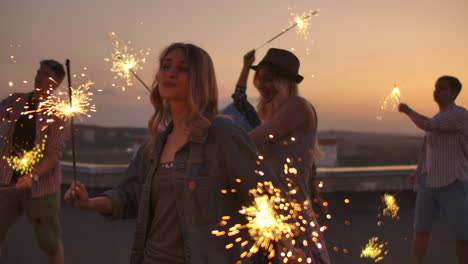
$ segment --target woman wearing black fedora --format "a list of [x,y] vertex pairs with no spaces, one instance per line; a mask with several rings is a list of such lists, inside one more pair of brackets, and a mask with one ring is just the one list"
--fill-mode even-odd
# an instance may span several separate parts
[[[310,183],[315,159],[319,157],[319,152],[317,146],[317,116],[314,108],[310,102],[304,98],[299,96],[298,85],[303,79],[299,72],[300,61],[293,53],[286,50],[271,48],[257,65],[253,66],[255,59],[255,51],[250,51],[244,56],[243,65],[233,96],[234,104],[237,109],[254,128],[249,134],[263,155],[265,162],[273,168],[292,198],[301,203],[310,203],[311,191]],[[313,263],[330,264],[329,257],[322,232],[315,218],[315,214],[309,205],[304,215],[311,224],[310,229],[305,232],[304,237],[309,243],[300,243],[302,249],[307,256],[312,258]],[[250,69],[255,71],[253,83],[261,95],[256,111],[247,100],[246,87]]]

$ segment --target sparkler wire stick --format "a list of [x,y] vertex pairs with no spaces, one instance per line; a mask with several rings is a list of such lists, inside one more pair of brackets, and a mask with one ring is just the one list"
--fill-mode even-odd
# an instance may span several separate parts
[[[287,28],[282,31],[266,42],[259,46],[260,47],[255,48],[255,50],[258,50],[276,39],[288,31],[297,26],[299,22],[297,20],[295,23],[291,25]],[[312,17],[312,16],[317,14],[319,12],[316,10],[301,18],[302,22],[303,21]]]
[[143,81],[133,70],[134,69],[131,69],[129,70],[138,81],[150,92],[151,92],[151,90]]
[[[74,177],[74,181],[76,184],[77,179],[76,166],[76,154],[75,147],[74,126],[74,117],[73,113],[70,117],[70,122],[72,150],[73,173]],[[70,104],[70,108],[73,109],[72,100],[72,89],[71,80],[70,65],[70,61],[68,58],[66,61],[67,72],[68,86],[69,100]]]

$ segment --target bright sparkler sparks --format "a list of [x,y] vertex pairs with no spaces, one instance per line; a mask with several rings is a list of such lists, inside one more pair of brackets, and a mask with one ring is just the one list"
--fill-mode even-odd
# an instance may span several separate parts
[[[398,86],[396,85],[395,85],[391,92],[390,92],[380,104],[380,111],[395,111],[398,107],[401,101],[401,92]],[[378,120],[382,120],[382,116],[380,115],[375,118]]]
[[308,31],[307,31],[310,25],[308,19],[318,14],[318,10],[311,10],[308,12],[304,13],[301,15],[296,15],[292,13],[291,14],[294,18],[292,22],[291,20],[290,26],[283,30],[272,38],[261,45],[254,50],[257,50],[263,47],[269,43],[270,43],[282,35],[290,30],[295,27],[297,27],[297,31],[298,35],[304,37],[302,38],[307,39],[308,35]]
[[[281,191],[273,186],[271,182],[257,183],[257,188],[250,190],[250,194],[254,199],[253,204],[247,207],[243,206],[239,213],[245,216],[248,222],[245,225],[237,224],[228,229],[227,236],[233,236],[239,234],[240,230],[247,229],[250,236],[253,240],[253,245],[241,254],[240,258],[250,257],[261,249],[266,250],[269,254],[267,259],[271,259],[276,256],[276,250],[275,243],[285,238],[292,238],[297,227],[287,221],[292,217],[289,215],[278,214],[278,210],[287,212],[294,207],[292,204],[286,203],[285,199],[281,197]],[[239,235],[235,241],[243,247],[248,245],[250,241],[244,240]],[[213,230],[212,235],[221,236],[227,233],[223,231]],[[230,219],[229,215],[222,218],[225,221]],[[233,244],[229,244],[225,247],[228,249],[233,247]]]
[[294,18],[293,19],[290,23],[290,26],[296,25],[296,32],[298,36],[302,38],[307,40],[308,38],[310,25],[310,21],[309,19],[313,16],[318,14],[318,11],[314,10],[310,10],[307,12],[305,12],[299,15],[291,11],[290,15]]
[[7,162],[10,167],[15,171],[16,171],[22,175],[30,174],[33,170],[34,167],[41,158],[43,158],[43,152],[45,149],[45,145],[47,137],[45,137],[42,142],[42,143],[36,146],[30,151],[23,151],[17,155],[10,156],[6,157],[3,157]]
[[379,238],[378,237],[374,237],[369,240],[369,241],[366,246],[361,252],[360,258],[369,258],[373,260],[375,264],[376,263],[382,260],[383,260],[384,256],[388,254],[388,250],[385,250],[385,246],[388,244],[385,242],[379,242]]
[[59,92],[58,96],[51,94],[46,101],[39,104],[38,109],[34,112],[40,112],[50,116],[51,115],[56,116],[60,118],[65,119],[69,118],[73,116],[77,116],[86,115],[87,117],[91,117],[90,112],[96,112],[95,104],[92,103],[92,97],[93,93],[89,91],[90,86],[94,84],[93,82],[89,81],[85,85],[80,85],[77,89],[72,88],[72,101],[71,106],[66,92]]
[[137,52],[132,48],[127,45],[131,43],[129,40],[126,44],[118,38],[115,32],[110,32],[109,35],[113,40],[113,47],[114,51],[110,58],[105,58],[104,60],[112,63],[111,71],[115,73],[114,79],[120,78],[125,80],[127,86],[132,86],[133,84],[131,76],[134,75],[148,90],[149,88],[137,77],[136,72],[144,68],[140,66],[146,62],[146,58],[150,53],[150,49],[145,50],[141,50]]
[[396,218],[398,217],[398,213],[400,208],[396,202],[396,201],[395,197],[389,194],[384,194],[383,201],[385,202],[386,206],[387,207],[383,209],[383,214],[392,218]]
[[[241,259],[250,257],[257,253],[262,249],[268,253],[267,259],[272,259],[276,256],[281,258],[283,263],[287,263],[289,259],[295,259],[300,262],[300,257],[294,255],[290,247],[301,246],[307,247],[316,246],[320,251],[323,247],[319,239],[320,233],[325,231],[326,227],[321,228],[313,221],[309,222],[307,219],[307,211],[310,207],[310,202],[306,201],[302,204],[292,201],[286,200],[282,195],[280,189],[275,188],[271,182],[257,183],[257,188],[250,190],[250,195],[254,196],[253,203],[249,206],[243,206],[239,213],[245,216],[247,224],[236,224],[232,226],[226,231],[213,230],[212,234],[218,236],[228,235],[233,236],[240,234],[241,230],[247,230],[250,236],[253,241],[245,240],[241,236],[235,237],[235,243],[237,243],[243,248],[247,248],[240,255]],[[225,215],[221,220],[220,225],[225,226],[230,217]],[[298,234],[306,234],[311,227],[313,229],[310,235],[302,236]],[[226,249],[234,248],[234,243],[226,245]],[[286,244],[290,244],[290,246],[279,246]]]

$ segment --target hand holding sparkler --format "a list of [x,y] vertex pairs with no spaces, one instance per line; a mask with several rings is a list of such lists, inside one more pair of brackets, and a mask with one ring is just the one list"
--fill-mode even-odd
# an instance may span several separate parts
[[243,60],[243,64],[244,68],[250,68],[253,64],[255,60],[255,50],[251,50],[244,55]]
[[77,181],[71,184],[69,188],[65,193],[64,200],[71,205],[76,208],[86,210],[91,210],[99,212],[103,214],[111,214],[113,209],[112,202],[110,198],[103,196],[96,197],[90,198],[87,190],[85,185]]
[[400,112],[407,114],[413,110],[408,106],[408,105],[404,103],[400,103],[398,106],[399,113]]
[[87,209],[90,207],[89,204],[89,195],[85,185],[84,185],[78,181],[74,181],[67,190],[64,195],[64,200],[68,203],[72,205],[74,207],[80,209]]
[[28,176],[21,176],[18,180],[15,186],[15,188],[20,190],[31,189],[32,185],[32,178]]
[[[241,70],[241,72],[238,79],[237,86],[242,87],[247,87],[247,82],[250,71],[250,69],[253,64],[255,60],[255,50],[251,50],[244,55],[243,60],[243,66]],[[242,98],[244,92],[240,92],[240,94],[237,93],[239,92],[235,92],[233,96],[238,96],[240,96],[238,98]],[[238,99],[234,97],[234,101]]]

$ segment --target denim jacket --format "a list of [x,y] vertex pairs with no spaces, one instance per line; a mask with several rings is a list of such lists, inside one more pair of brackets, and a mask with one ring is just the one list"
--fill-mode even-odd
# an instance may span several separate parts
[[[212,264],[234,263],[239,260],[239,256],[244,250],[233,240],[237,237],[222,236],[216,237],[210,233],[214,230],[226,230],[235,224],[244,222],[245,218],[238,213],[242,206],[250,204],[252,199],[248,193],[250,189],[255,188],[259,181],[272,181],[273,177],[267,168],[257,164],[257,156],[255,146],[246,133],[229,119],[218,117],[213,119],[210,128],[201,136],[190,135],[187,143],[176,152],[174,160],[175,165],[174,174],[176,181],[176,209],[178,213],[184,241],[186,263],[197,264]],[[150,195],[152,178],[158,166],[161,153],[168,135],[173,127],[169,126],[167,130],[159,134],[152,153],[149,159],[143,157],[144,151],[140,150],[130,165],[128,171],[128,177],[115,188],[103,194],[112,200],[113,209],[110,219],[137,218],[135,236],[131,254],[131,264],[141,264],[143,260],[145,244],[151,221]],[[219,222],[222,216],[230,216],[231,218],[226,226],[220,226]],[[265,171],[265,177],[253,172],[259,170]],[[234,247],[228,250],[224,247],[230,243],[234,243]],[[240,236],[248,240],[246,232],[241,232]],[[223,194],[221,190],[228,190],[227,194]]]

